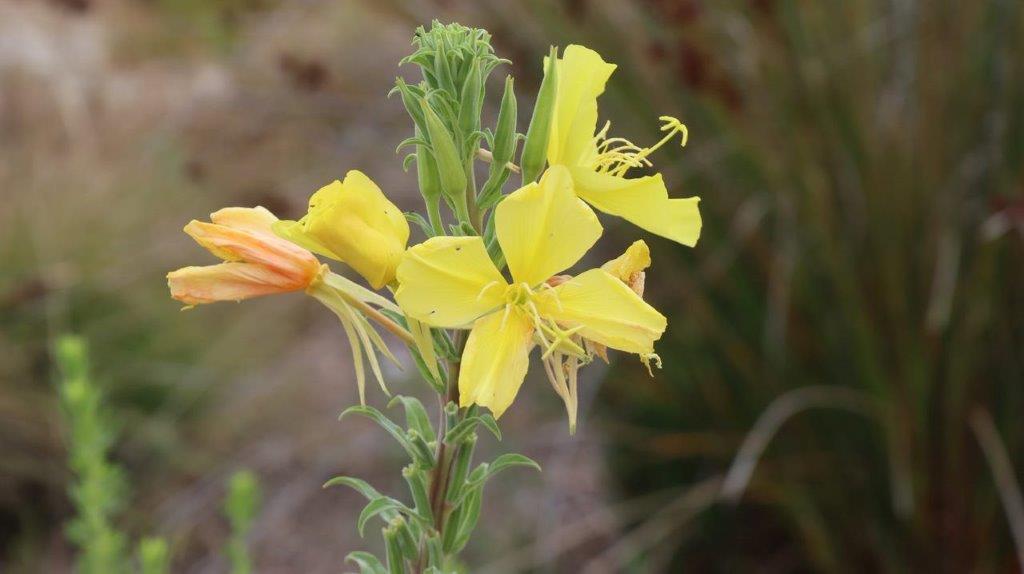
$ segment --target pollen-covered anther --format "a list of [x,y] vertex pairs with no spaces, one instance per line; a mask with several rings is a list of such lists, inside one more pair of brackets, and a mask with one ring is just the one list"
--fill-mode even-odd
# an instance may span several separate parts
[[625,176],[629,169],[641,167],[648,167],[653,164],[646,158],[652,153],[670,141],[677,133],[681,134],[681,145],[685,146],[688,140],[688,131],[685,125],[676,118],[669,116],[663,116],[659,118],[663,123],[659,131],[666,132],[662,139],[650,147],[642,148],[622,137],[606,138],[610,126],[608,122],[595,136],[595,145],[597,153],[592,166],[596,171],[620,177]]

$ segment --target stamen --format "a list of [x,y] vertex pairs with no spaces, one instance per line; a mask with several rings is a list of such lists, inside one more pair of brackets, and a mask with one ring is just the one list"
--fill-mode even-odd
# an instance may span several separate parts
[[493,286],[500,286],[500,282],[498,280],[494,280],[483,287],[478,294],[476,300],[479,301],[482,299],[486,292],[490,290]]
[[670,141],[677,133],[681,134],[681,145],[685,146],[688,140],[688,131],[685,125],[676,118],[669,116],[662,116],[659,118],[663,123],[659,131],[666,132],[662,139],[650,147],[642,148],[621,137],[607,138],[606,135],[610,127],[610,121],[595,135],[595,144],[597,155],[592,166],[596,171],[619,177],[624,177],[630,168],[648,167],[652,165],[647,157]]

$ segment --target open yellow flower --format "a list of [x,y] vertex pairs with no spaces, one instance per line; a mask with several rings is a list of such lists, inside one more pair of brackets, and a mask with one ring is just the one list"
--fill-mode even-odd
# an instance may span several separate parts
[[322,273],[321,263],[310,252],[276,236],[270,229],[278,220],[272,213],[262,207],[250,208],[228,207],[211,214],[211,223],[193,220],[183,229],[201,245],[226,262],[215,265],[186,267],[169,273],[167,277],[172,297],[190,306],[221,301],[238,301],[263,295],[303,290],[319,279]]
[[352,170],[347,173],[343,182],[337,180],[321,188],[310,197],[308,213],[298,221],[282,221],[274,225],[274,231],[279,235],[320,255],[346,263],[366,279],[377,290],[394,280],[396,268],[405,250],[410,232],[408,224],[401,210],[387,198],[376,184],[360,171]]
[[650,166],[648,155],[680,133],[685,146],[686,127],[674,118],[663,117],[665,137],[651,148],[640,148],[622,138],[607,138],[608,125],[597,132],[597,100],[616,66],[604,61],[597,52],[578,45],[569,45],[556,63],[557,85],[547,156],[549,164],[566,166],[572,176],[575,193],[600,211],[621,217],[650,232],[689,246],[695,245],[702,229],[697,197],[670,199],[661,174],[632,178],[625,177],[630,169]]
[[555,165],[541,179],[507,196],[494,212],[496,236],[506,258],[513,281],[507,281],[491,261],[481,237],[436,237],[409,249],[398,268],[399,287],[395,299],[408,316],[432,326],[444,328],[472,328],[462,357],[458,383],[461,406],[477,404],[490,408],[496,418],[511,404],[527,372],[529,352],[535,343],[541,345],[545,358],[556,352],[585,359],[585,352],[574,339],[580,338],[646,357],[653,356],[653,344],[665,330],[666,318],[640,298],[626,284],[602,269],[592,269],[553,287],[546,280],[576,263],[596,241],[603,231],[593,211],[573,194],[570,176],[566,168]]

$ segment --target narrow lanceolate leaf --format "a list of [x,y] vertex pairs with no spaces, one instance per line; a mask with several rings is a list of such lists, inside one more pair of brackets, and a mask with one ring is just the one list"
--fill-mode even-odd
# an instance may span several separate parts
[[471,473],[465,484],[463,495],[459,497],[452,503],[454,508],[466,502],[474,490],[483,487],[487,480],[503,470],[517,466],[526,466],[541,471],[540,465],[531,459],[523,455],[514,453],[509,453],[500,456],[491,463],[482,463]]
[[402,404],[405,413],[407,426],[411,429],[415,430],[428,442],[432,442],[436,440],[436,435],[425,408],[419,400],[414,397],[410,397],[401,395],[397,395],[388,404],[389,408],[398,403]]
[[423,90],[417,87],[411,86],[405,83],[404,79],[399,76],[396,80],[396,86],[390,93],[399,92],[404,106],[412,119],[421,132],[425,131],[425,125],[422,111],[419,105],[418,100],[423,97]]
[[482,504],[482,484],[469,490],[463,504],[453,514],[453,521],[450,528],[446,529],[445,544],[445,551],[453,554],[459,552],[466,544],[470,538],[478,520]]
[[348,554],[344,560],[356,564],[360,569],[360,574],[387,574],[387,569],[376,556],[364,551],[356,551]]
[[417,458],[417,452],[409,440],[404,430],[398,425],[389,419],[374,407],[358,405],[348,408],[339,415],[339,420],[350,414],[357,414],[369,418],[375,422],[392,436],[406,451],[411,458]]
[[344,476],[336,476],[324,483],[323,488],[326,488],[339,485],[347,486],[357,491],[369,500],[380,498],[382,494],[364,480],[352,477]]
[[[381,496],[369,502],[364,508],[357,520],[357,526],[360,536],[362,536],[367,522],[375,516],[382,515],[386,513],[393,516],[398,512],[419,520],[426,520],[426,518],[420,516],[401,502],[393,498],[386,496]],[[385,518],[386,523],[389,520]]]
[[493,419],[490,415],[480,415],[478,416],[472,416],[465,419],[449,429],[445,436],[445,442],[451,444],[456,444],[464,441],[474,434],[477,426],[482,424],[492,432],[499,441],[501,437],[500,431]]
[[524,183],[529,183],[537,180],[543,170],[545,162],[555,104],[555,98],[557,86],[557,51],[553,46],[546,61],[545,75],[540,88],[527,134],[521,159],[521,166]]

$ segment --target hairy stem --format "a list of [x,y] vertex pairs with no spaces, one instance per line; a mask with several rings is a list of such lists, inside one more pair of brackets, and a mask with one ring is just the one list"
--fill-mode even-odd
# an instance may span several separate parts
[[[438,426],[439,430],[435,458],[437,462],[431,472],[429,498],[435,531],[443,538],[446,514],[446,504],[452,463],[457,458],[461,445],[450,448],[444,439],[447,430],[447,419],[445,407],[449,402],[459,405],[458,382],[460,364],[459,360],[450,360],[448,364],[446,390],[445,395],[439,395],[440,410]],[[457,331],[455,337],[456,355],[461,357],[466,341],[465,331]],[[419,573],[426,567],[427,559],[426,544],[421,544],[417,569]],[[465,416],[461,409],[456,416],[460,420]]]

